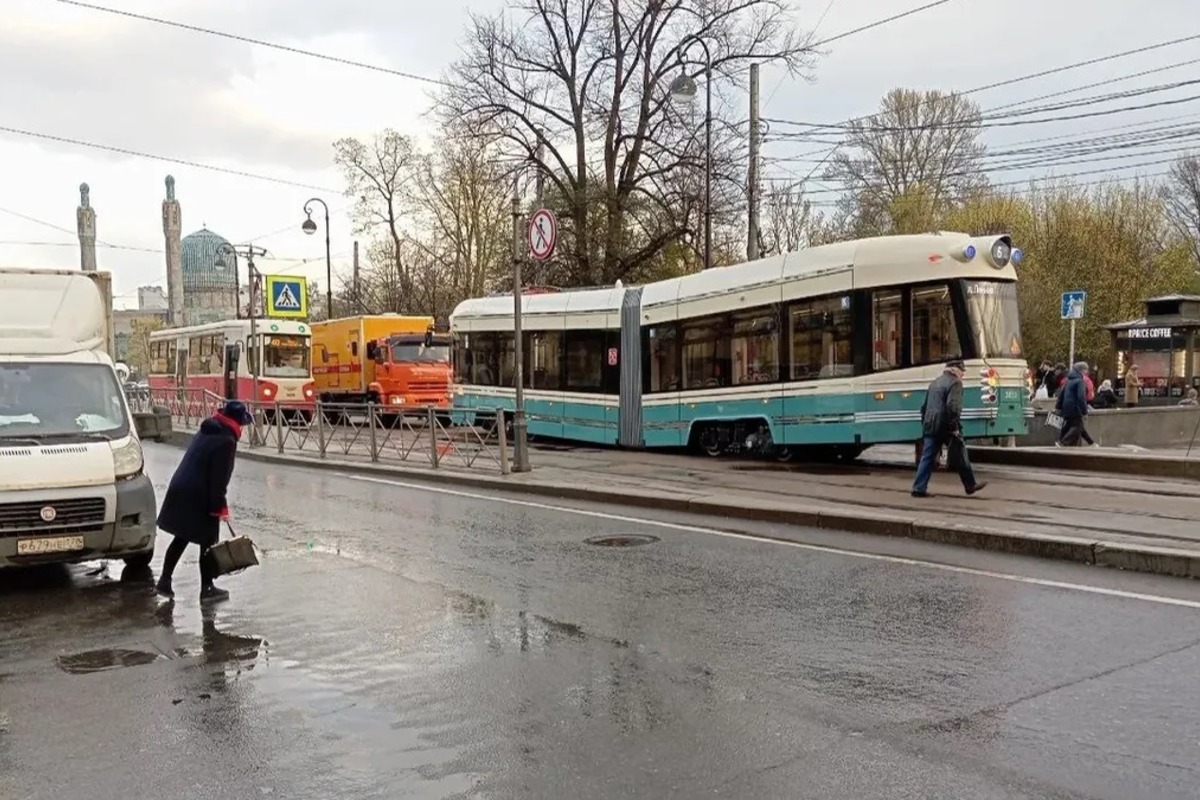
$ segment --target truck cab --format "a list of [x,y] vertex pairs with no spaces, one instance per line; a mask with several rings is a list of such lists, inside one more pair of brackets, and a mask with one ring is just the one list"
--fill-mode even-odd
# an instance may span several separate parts
[[449,407],[452,399],[452,371],[450,361],[452,339],[449,334],[438,334],[431,328],[423,334],[395,334],[368,342],[366,356],[374,364],[374,380],[369,388],[381,404],[387,406],[431,406],[441,408]]

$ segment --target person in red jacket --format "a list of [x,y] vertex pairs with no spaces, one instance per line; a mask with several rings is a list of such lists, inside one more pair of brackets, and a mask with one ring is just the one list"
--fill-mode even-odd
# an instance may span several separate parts
[[[1093,380],[1090,373],[1084,373],[1086,393],[1086,399],[1087,403],[1091,404],[1095,397],[1095,388]],[[1067,376],[1064,375],[1060,381],[1059,386],[1059,390],[1063,389],[1067,382]]]

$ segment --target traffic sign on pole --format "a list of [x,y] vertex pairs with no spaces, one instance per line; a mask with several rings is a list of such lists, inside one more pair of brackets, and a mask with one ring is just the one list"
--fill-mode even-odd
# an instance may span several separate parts
[[1061,297],[1061,318],[1065,320],[1074,320],[1083,319],[1086,301],[1086,291],[1072,291],[1070,292],[1064,292]]
[[301,277],[280,275],[266,275],[266,316],[274,318],[287,318],[302,319],[308,316],[307,280]]
[[536,260],[544,261],[550,258],[555,249],[557,234],[557,220],[552,211],[543,208],[534,212],[529,224],[527,237],[531,254]]
[[1075,359],[1076,339],[1076,322],[1084,317],[1086,298],[1086,291],[1072,291],[1063,293],[1061,297],[1061,318],[1070,321],[1070,335],[1068,364],[1073,364]]

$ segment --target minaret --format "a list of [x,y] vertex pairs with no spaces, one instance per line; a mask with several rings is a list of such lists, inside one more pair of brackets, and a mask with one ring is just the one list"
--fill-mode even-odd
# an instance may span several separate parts
[[96,239],[96,217],[94,209],[90,205],[90,189],[87,183],[81,183],[80,188],[80,204],[77,210],[77,231],[80,247],[81,271],[96,271],[97,267],[95,243]]
[[175,179],[169,175],[165,178],[166,198],[162,204],[162,216],[168,292],[168,303],[170,324],[174,326],[185,325],[182,271],[181,264],[181,207],[175,196]]

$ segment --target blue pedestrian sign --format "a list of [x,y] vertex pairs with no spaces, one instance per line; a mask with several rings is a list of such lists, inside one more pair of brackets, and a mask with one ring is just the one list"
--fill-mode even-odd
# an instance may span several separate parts
[[307,280],[301,277],[274,275],[265,276],[267,306],[266,315],[272,318],[306,318],[308,314]]
[[1084,314],[1086,299],[1086,291],[1063,292],[1061,299],[1061,318],[1065,320],[1078,320],[1083,318]]

